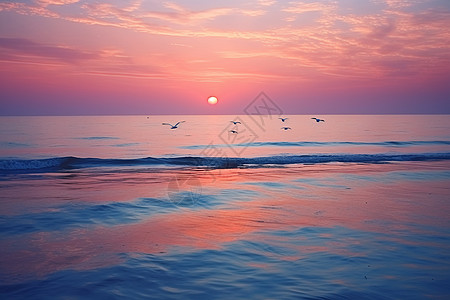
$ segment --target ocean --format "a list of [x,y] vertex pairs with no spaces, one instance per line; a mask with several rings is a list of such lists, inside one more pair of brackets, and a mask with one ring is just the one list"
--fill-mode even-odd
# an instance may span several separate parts
[[[276,115],[247,114],[243,115],[175,115],[27,117],[0,117],[0,295],[2,299],[363,299],[450,299],[450,115],[288,115],[284,122]],[[311,117],[323,119],[320,123]]]

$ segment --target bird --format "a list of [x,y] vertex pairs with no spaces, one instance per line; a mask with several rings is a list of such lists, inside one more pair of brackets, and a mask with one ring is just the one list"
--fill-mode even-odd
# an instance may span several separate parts
[[169,123],[162,123],[162,125],[168,125],[172,127],[169,129],[177,129],[179,124],[183,123],[184,122],[186,121],[181,121],[179,122],[178,122],[174,125],[173,125]]
[[238,132],[235,130],[230,130],[229,132],[237,134]]
[[291,130],[291,128],[289,127],[282,127],[280,128],[286,131],[287,130]]
[[289,118],[280,118],[282,117],[278,118],[283,122],[284,122]]
[[239,121],[229,121],[231,122],[235,125],[240,124],[242,123]]
[[313,118],[310,119],[315,119],[317,123],[318,122],[325,122],[325,120],[313,117]]

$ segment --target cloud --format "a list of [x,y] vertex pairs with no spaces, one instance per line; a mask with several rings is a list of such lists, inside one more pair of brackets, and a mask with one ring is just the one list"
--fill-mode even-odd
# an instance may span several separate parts
[[259,0],[258,3],[259,5],[264,6],[271,6],[277,3],[277,1],[275,0]]
[[[417,1],[395,0],[376,0],[382,9],[372,13],[357,14],[352,10],[345,10],[345,15],[340,12],[344,4],[338,6],[336,1],[300,1],[286,2],[267,0],[254,1],[253,7],[246,5],[230,7],[218,6],[213,8],[192,10],[180,5],[180,1],[164,2],[161,11],[145,8],[141,0],[134,1],[122,8],[110,2],[87,2],[46,0],[34,5],[22,3],[0,3],[0,10],[6,10],[25,15],[37,15],[54,18],[76,23],[122,29],[144,33],[149,40],[161,36],[168,37],[168,45],[172,45],[172,51],[182,57],[175,68],[187,67],[187,62],[201,59],[203,52],[211,62],[217,57],[219,66],[226,67],[220,60],[239,62],[244,69],[247,61],[258,57],[278,59],[272,66],[275,74],[278,68],[290,69],[299,79],[307,68],[309,74],[332,76],[356,77],[368,80],[385,75],[402,76],[401,68],[410,62],[407,74],[419,74],[431,68],[445,72],[450,60],[450,37],[446,28],[450,28],[450,12],[446,10],[424,9],[417,5]],[[22,40],[2,41],[1,47],[18,53],[73,63],[95,58],[103,55],[61,46],[50,46]],[[75,3],[81,13],[65,14],[63,10],[54,9],[53,5],[61,5]],[[232,29],[221,22],[210,22],[225,16],[241,22]],[[215,47],[196,47],[205,38],[215,38]],[[242,69],[231,72],[214,73],[218,76],[240,76],[247,73]],[[135,73],[122,72],[126,77],[141,77]],[[311,20],[305,13],[314,13],[313,26],[309,26]],[[107,69],[104,76],[112,76]],[[143,72],[151,77],[153,72]]]
[[9,55],[20,56],[31,56],[51,59],[73,64],[86,60],[95,59],[99,57],[99,55],[95,53],[62,46],[57,46],[40,44],[27,39],[15,38],[0,38],[0,47],[9,52]]
[[89,71],[81,73],[84,75],[90,75],[106,77],[118,77],[122,78],[143,79],[167,79],[170,78],[166,75],[158,73],[141,73],[123,72],[115,71],[117,72],[107,71]]
[[296,3],[290,3],[291,5],[290,6],[283,9],[282,10],[282,11],[295,14],[302,14],[308,12],[329,12],[332,8],[333,10],[334,6],[328,4],[317,2],[300,2]]
[[[125,55],[122,51],[114,49],[105,49],[93,52],[64,46],[48,45],[35,42],[27,39],[15,38],[0,38],[0,63],[22,64],[46,67],[67,67],[66,72],[74,75],[130,78],[137,79],[170,79],[170,75],[163,72],[160,67],[149,65],[141,65],[135,64],[129,56]],[[44,70],[52,70],[48,68]]]
[[62,5],[73,4],[79,2],[79,0],[37,0],[36,3],[45,7],[49,5]]
[[442,25],[449,24],[450,22],[450,11],[442,11],[429,9],[429,10],[424,11],[419,13],[412,16],[412,20],[414,23],[419,25],[424,24],[433,24]]
[[3,11],[12,11],[19,14],[24,15],[36,15],[44,17],[57,18],[61,17],[56,13],[51,11],[45,7],[40,5],[29,5],[25,3],[19,3],[8,2],[4,3],[0,3],[0,12]]
[[372,30],[368,35],[369,38],[377,39],[381,39],[385,38],[391,33],[395,31],[396,27],[395,21],[391,19],[392,20],[388,20],[387,23],[379,26],[375,26]]
[[385,3],[390,7],[394,9],[401,9],[406,8],[418,3],[420,1],[414,0],[385,0]]

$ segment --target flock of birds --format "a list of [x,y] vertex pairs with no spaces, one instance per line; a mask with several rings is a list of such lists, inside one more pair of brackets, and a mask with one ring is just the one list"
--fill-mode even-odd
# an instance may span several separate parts
[[[186,122],[184,121],[180,121],[173,125],[169,123],[162,123],[162,125],[168,125],[172,128],[169,129],[177,129],[180,124]],[[242,124],[241,123],[240,121],[229,121],[232,123],[236,126],[236,129],[233,129],[228,132],[235,134],[238,134],[237,127],[238,124]],[[320,122],[325,122],[325,120],[314,117],[310,119],[312,119],[319,123]],[[284,123],[289,119],[286,117],[282,117],[278,118],[280,119],[282,123]],[[287,131],[287,130],[291,130],[293,128],[286,126],[284,126],[280,129]]]
[[[316,122],[325,122],[325,120],[314,117],[312,118],[310,118],[316,120]],[[285,126],[286,127],[282,127],[280,128],[286,131],[286,130],[290,130],[293,128],[289,127]],[[289,118],[280,118],[282,117],[278,118],[284,123]]]

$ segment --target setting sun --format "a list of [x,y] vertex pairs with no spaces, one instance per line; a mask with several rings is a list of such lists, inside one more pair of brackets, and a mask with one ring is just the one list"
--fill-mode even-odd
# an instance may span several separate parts
[[207,101],[208,101],[209,104],[213,105],[217,103],[218,102],[218,98],[213,96],[209,97]]

